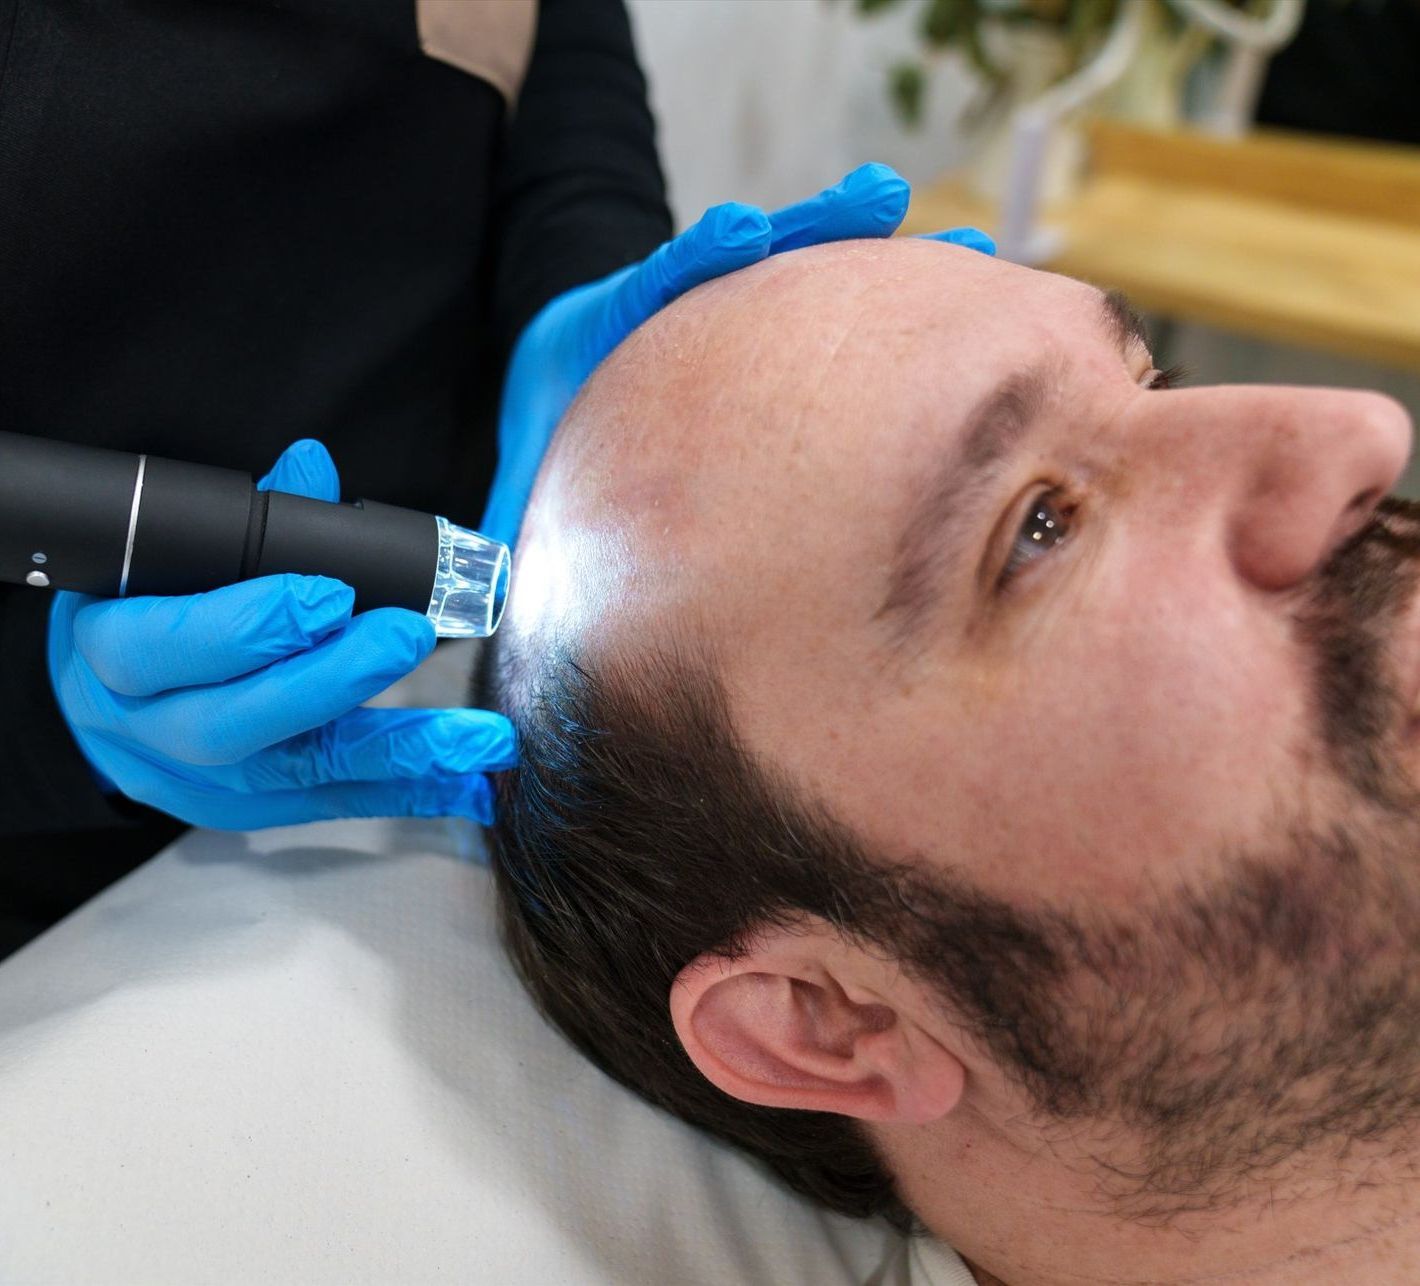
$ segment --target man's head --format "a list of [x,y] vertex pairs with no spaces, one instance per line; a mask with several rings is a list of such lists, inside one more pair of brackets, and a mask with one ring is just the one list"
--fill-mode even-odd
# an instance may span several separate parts
[[799,251],[698,290],[636,332],[595,376],[561,431],[530,507],[498,659],[498,690],[523,731],[524,766],[502,783],[497,848],[511,945],[542,1004],[591,1056],[651,1099],[759,1153],[797,1185],[844,1211],[920,1209],[941,1234],[1049,1153],[1121,1215],[1162,1218],[1230,1204],[1323,1148],[1390,1144],[1420,1116],[1420,750],[1412,723],[1420,671],[1415,562],[1420,522],[1387,494],[1410,450],[1408,417],[1380,395],[1319,389],[1226,387],[1163,391],[1127,311],[1089,286],[933,243],[897,241]]

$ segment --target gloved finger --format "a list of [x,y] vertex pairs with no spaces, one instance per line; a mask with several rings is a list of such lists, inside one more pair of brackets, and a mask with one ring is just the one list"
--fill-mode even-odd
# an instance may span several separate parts
[[638,265],[628,271],[609,302],[614,322],[607,330],[621,338],[680,295],[706,281],[759,261],[769,252],[770,228],[768,217],[756,207],[739,203],[727,203],[709,208],[695,224],[659,248]]
[[179,688],[220,683],[254,672],[285,656],[309,648],[349,621],[354,601],[354,591],[342,582],[326,577],[285,574],[254,579],[197,595],[92,601],[73,615],[74,646],[102,683],[115,692],[129,697],[145,697]]
[[323,444],[314,439],[301,439],[287,448],[278,459],[270,472],[257,483],[258,490],[274,490],[337,503],[340,496],[339,476],[334,461]]
[[121,735],[188,765],[231,765],[267,747],[323,725],[368,700],[414,669],[432,651],[437,637],[427,618],[400,608],[380,608],[357,615],[347,625],[312,648],[281,659],[262,670],[213,687],[182,689],[144,700],[115,695],[111,727],[101,730]]
[[511,723],[499,713],[469,709],[369,709],[362,706],[317,729],[272,746],[233,767],[241,774],[243,789],[263,792],[311,787],[341,781],[377,782],[392,779],[413,779],[435,774],[458,776],[510,768],[516,763],[516,739]]
[[216,829],[257,829],[331,819],[366,817],[463,817],[487,826],[493,820],[494,802],[491,784],[480,774],[464,776],[435,776],[370,783],[338,783],[297,790],[284,790],[240,797],[240,808],[233,808],[231,798],[203,792],[190,794],[180,815],[198,825]]
[[971,227],[958,227],[929,234],[922,234],[921,239],[928,239],[963,246],[991,256],[996,255],[996,244],[990,236],[981,230]]
[[896,172],[886,165],[870,163],[856,168],[836,184],[812,197],[777,211],[769,216],[772,232],[770,254],[836,240],[890,236],[897,228],[907,212],[911,187]]

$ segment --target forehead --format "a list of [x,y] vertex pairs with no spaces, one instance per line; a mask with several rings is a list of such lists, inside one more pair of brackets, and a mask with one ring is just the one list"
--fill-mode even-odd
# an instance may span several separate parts
[[[900,240],[823,247],[786,254],[692,292],[633,335],[594,377],[563,430],[539,486],[523,541],[524,580],[545,580],[548,566],[562,575],[562,600],[580,605],[579,619],[596,622],[599,640],[632,648],[670,628],[691,628],[722,652],[754,652],[784,644],[792,626],[830,633],[881,588],[882,563],[914,488],[951,447],[966,411],[1012,370],[1070,353],[1072,362],[1118,364],[1094,288],[938,243]],[[520,592],[516,580],[510,612],[516,622]]]

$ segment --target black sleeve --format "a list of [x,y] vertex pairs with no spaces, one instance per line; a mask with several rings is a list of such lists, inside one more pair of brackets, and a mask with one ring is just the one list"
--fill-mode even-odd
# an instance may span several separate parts
[[542,0],[533,56],[507,136],[499,172],[494,244],[497,263],[492,314],[500,353],[505,356],[532,315],[557,294],[644,257],[671,234],[672,226],[655,145],[655,127],[647,102],[645,80],[636,59],[628,17],[621,0]]
[[0,960],[177,837],[184,824],[117,795],[105,797],[70,733],[53,697],[46,664],[47,618],[52,599],[48,591],[0,586],[0,781]]
[[46,649],[48,611],[52,601],[50,592],[0,585],[0,707],[4,724],[0,742],[0,846],[18,836],[62,829],[77,831],[122,826],[135,819],[136,813],[104,795],[57,707],[47,672]]
[[[534,50],[521,95],[496,162],[492,318],[501,355],[505,357],[522,328],[546,302],[563,291],[642,258],[670,235],[671,227],[644,80],[636,60],[628,17],[621,0],[543,0]],[[0,586],[0,854],[21,849],[14,838],[150,825],[157,815],[124,799],[103,795],[55,703],[45,666],[48,592]]]

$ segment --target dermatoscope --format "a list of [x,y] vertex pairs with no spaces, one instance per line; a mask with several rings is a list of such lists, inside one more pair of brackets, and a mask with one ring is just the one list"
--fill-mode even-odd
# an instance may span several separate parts
[[39,588],[52,587],[108,597],[193,594],[262,575],[294,573],[335,577],[354,588],[356,610],[395,605],[427,615],[441,638],[490,636],[499,625],[512,567],[507,546],[431,514],[365,500],[334,504],[277,491],[258,491],[250,473],[0,432],[0,581]]

